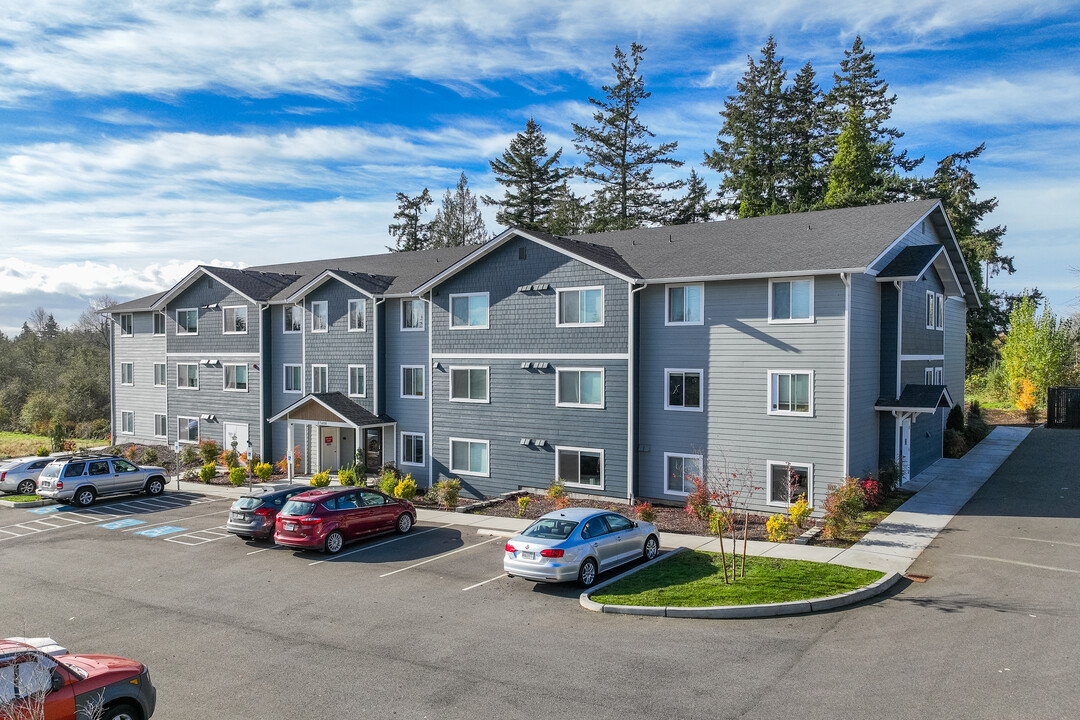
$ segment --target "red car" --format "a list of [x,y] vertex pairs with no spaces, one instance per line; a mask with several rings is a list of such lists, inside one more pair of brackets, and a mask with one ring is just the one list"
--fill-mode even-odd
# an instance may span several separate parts
[[146,666],[136,661],[109,655],[70,654],[49,638],[0,638],[0,720],[35,717],[45,720],[73,720],[90,716],[104,720],[145,720],[153,714],[156,703],[156,690],[152,684]]
[[340,489],[313,489],[295,496],[286,503],[277,516],[274,537],[275,543],[298,548],[322,550],[331,554],[339,552],[347,541],[378,533],[397,531],[406,534],[416,522],[416,512],[414,506],[406,500],[394,498],[372,489],[344,488]]

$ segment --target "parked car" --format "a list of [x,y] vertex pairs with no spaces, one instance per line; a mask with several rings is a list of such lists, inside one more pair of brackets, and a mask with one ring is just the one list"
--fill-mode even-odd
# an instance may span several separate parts
[[274,537],[274,543],[293,547],[322,550],[330,554],[338,553],[347,541],[373,534],[395,531],[406,534],[416,522],[416,510],[410,501],[391,497],[371,489],[349,488],[345,489],[314,489],[296,495],[287,502],[277,516]]
[[617,513],[589,508],[570,508],[545,514],[520,534],[506,542],[503,568],[509,576],[544,582],[560,582],[577,580],[584,588],[593,585],[599,573],[638,558],[653,559],[659,554],[659,534],[654,524],[629,519]]
[[144,492],[150,495],[158,495],[164,491],[166,480],[166,472],[164,468],[153,466],[139,466],[125,459],[102,455],[78,455],[55,460],[43,469],[38,479],[38,495],[65,503],[69,502],[82,507],[89,506],[97,497],[123,493]]
[[47,720],[73,720],[91,717],[103,720],[145,720],[153,715],[156,704],[156,690],[151,681],[148,669],[142,663],[117,656],[93,654],[71,654],[50,638],[0,638],[0,720],[32,717]]
[[31,495],[35,493],[37,486],[37,479],[43,469],[52,462],[54,458],[34,456],[30,457],[16,458],[0,461],[0,491],[22,495]]
[[309,487],[299,485],[281,490],[243,495],[232,504],[226,526],[226,530],[245,539],[257,538],[263,540],[271,540],[275,529],[275,521],[278,513],[286,502],[294,496],[303,492],[310,491]]

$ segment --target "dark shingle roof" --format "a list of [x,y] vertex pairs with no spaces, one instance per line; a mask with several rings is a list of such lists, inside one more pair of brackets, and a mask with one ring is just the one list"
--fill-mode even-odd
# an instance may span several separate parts
[[951,398],[945,385],[930,385],[906,384],[899,398],[893,399],[886,397],[879,398],[875,404],[875,410],[916,410],[922,412],[933,412],[939,407],[951,407]]
[[878,275],[878,279],[894,279],[919,277],[931,262],[943,250],[942,245],[928,245],[910,246],[903,249]]
[[298,279],[297,275],[272,272],[265,272],[252,268],[241,269],[206,266],[199,266],[239,292],[256,301],[266,301],[282,290],[292,285]]
[[322,402],[335,412],[355,425],[361,427],[396,422],[387,415],[376,415],[352,401],[340,392],[331,392],[329,393],[316,393],[309,396]]
[[115,305],[101,312],[106,313],[112,313],[150,310],[155,302],[168,292],[165,291]]

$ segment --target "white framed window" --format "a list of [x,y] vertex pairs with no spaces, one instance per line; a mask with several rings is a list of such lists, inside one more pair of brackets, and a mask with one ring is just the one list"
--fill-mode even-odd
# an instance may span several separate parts
[[768,372],[769,382],[769,396],[768,415],[788,415],[813,416],[813,371],[772,371]]
[[402,450],[401,461],[402,465],[423,466],[425,462],[425,435],[420,433],[415,433],[401,432],[401,446]]
[[248,326],[247,323],[247,306],[227,306],[223,308],[223,334],[246,334]]
[[328,365],[311,365],[312,375],[312,393],[324,393],[328,392]]
[[475,293],[453,294],[449,295],[450,311],[450,329],[487,329],[489,325],[489,292],[484,292]]
[[691,284],[675,284],[666,286],[665,299],[665,325],[702,325],[704,321],[704,286],[701,282]]
[[703,370],[699,369],[665,369],[665,376],[665,409],[669,410],[692,411],[702,411],[701,379]]
[[153,315],[153,335],[166,335],[166,315],[162,312],[155,312]]
[[604,298],[603,287],[560,288],[556,290],[557,302],[557,311],[556,326],[561,327],[598,326],[604,326]]
[[401,366],[401,391],[400,396],[403,398],[424,398],[425,366]]
[[120,335],[123,337],[129,337],[133,335],[133,315],[130,313],[124,313],[119,316]]
[[943,367],[935,367],[934,370],[934,385],[943,385]]
[[668,453],[664,453],[665,480],[664,487],[664,493],[685,496],[695,491],[694,478],[702,478],[703,460],[703,455]]
[[125,385],[129,386],[134,385],[133,368],[134,367],[133,362],[121,362],[121,385]]
[[400,329],[403,331],[423,331],[425,328],[425,304],[423,300],[419,299],[403,299],[401,302],[401,322]]
[[226,391],[243,392],[248,392],[248,366],[245,364],[227,364],[223,366],[223,388]]
[[187,364],[181,363],[177,365],[177,388],[182,389],[190,389],[199,390],[199,364]]
[[449,441],[450,447],[450,471],[455,474],[489,477],[489,441],[450,437]]
[[928,367],[924,369],[924,385],[930,385],[934,384],[934,368]]
[[192,417],[178,416],[178,433],[177,438],[179,443],[186,444],[198,444],[200,437],[200,420],[196,417]]
[[944,298],[943,294],[937,293],[935,296],[935,326],[937,330],[944,330]]
[[154,386],[165,386],[167,383],[167,367],[166,363],[154,363],[153,367],[154,369]]
[[604,370],[600,368],[556,368],[556,407],[604,408]]
[[935,292],[927,290],[926,293],[926,303],[925,326],[926,329],[934,329],[935,325]]
[[489,403],[489,396],[490,380],[488,367],[449,367],[450,381],[450,402],[460,402]]
[[362,398],[366,396],[366,365],[348,365],[348,395],[351,397],[358,397]]
[[603,465],[604,450],[600,449],[556,446],[555,450],[556,460],[556,476],[562,480],[566,486],[599,489],[604,488]]
[[316,333],[328,332],[328,301],[314,301],[310,303],[311,311],[311,332]]
[[198,335],[198,308],[185,308],[176,310],[176,321],[177,325],[176,330],[177,335]]
[[154,414],[154,433],[155,437],[163,438],[167,437],[167,416],[164,414]]
[[813,504],[812,485],[813,465],[808,463],[789,461],[767,461],[767,501],[768,505],[787,506],[795,502],[801,495],[805,495],[808,503]]
[[297,364],[283,364],[283,393],[303,393],[302,370],[301,365]]
[[769,279],[769,323],[808,323],[814,321],[814,280],[811,278]]
[[134,434],[134,411],[121,411],[121,434]]
[[283,333],[289,334],[302,332],[303,326],[303,310],[301,306],[295,305],[285,305],[283,308]]
[[348,302],[348,331],[353,332],[363,332],[366,328],[366,299],[361,298],[359,299],[350,299]]

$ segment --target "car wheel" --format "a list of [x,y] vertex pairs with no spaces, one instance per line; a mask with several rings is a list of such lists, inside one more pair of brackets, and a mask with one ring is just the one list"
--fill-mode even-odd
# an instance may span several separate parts
[[596,561],[591,558],[587,558],[581,565],[579,572],[579,584],[583,587],[591,587],[596,581],[598,570]]
[[654,535],[649,535],[645,542],[643,550],[643,559],[650,560],[656,558],[659,552],[659,547],[658,540]]
[[83,507],[88,507],[93,503],[96,497],[96,494],[94,490],[90,488],[82,488],[77,490],[73,498],[73,503],[78,506]]
[[27,479],[22,481],[18,484],[16,492],[20,495],[31,495],[35,493],[36,489],[36,485],[35,480]]
[[127,703],[122,703],[109,707],[101,716],[102,720],[141,720],[142,714],[133,706]]
[[164,491],[165,487],[164,482],[159,478],[152,478],[147,482],[146,491],[149,495],[154,496],[159,495]]
[[409,532],[413,525],[413,521],[411,515],[407,512],[400,515],[397,522],[397,528],[398,532],[403,534]]
[[325,542],[325,551],[329,554],[335,554],[342,549],[344,540],[342,535],[340,532],[334,531],[327,536]]

